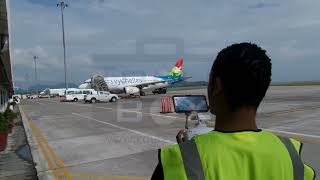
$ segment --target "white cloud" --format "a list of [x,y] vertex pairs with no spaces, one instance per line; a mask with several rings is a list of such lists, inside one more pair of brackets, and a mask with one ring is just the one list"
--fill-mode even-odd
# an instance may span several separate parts
[[36,46],[36,47],[28,49],[21,49],[17,48],[13,49],[13,56],[12,61],[14,66],[18,66],[21,65],[26,67],[33,68],[34,66],[34,56],[36,56],[38,57],[37,62],[37,68],[41,69],[42,68],[50,68],[59,67],[60,63],[55,60],[57,59],[50,59],[48,52],[47,52],[40,46]]
[[[171,0],[153,1],[145,0],[68,0],[69,7],[65,9],[65,17],[68,66],[72,67],[70,74],[71,80],[80,81],[94,72],[108,71],[108,73],[121,73],[121,68],[112,70],[110,64],[117,64],[110,59],[94,64],[93,58],[97,53],[102,60],[104,55],[110,58],[109,54],[135,54],[135,43],[137,39],[148,37],[169,37],[180,38],[184,40],[185,52],[189,54],[203,54],[214,57],[218,51],[231,43],[245,41],[255,42],[267,49],[268,53],[274,61],[274,67],[281,62],[281,68],[275,68],[275,72],[285,70],[290,75],[282,76],[276,72],[275,80],[294,80],[298,77],[295,72],[296,65],[291,61],[308,61],[319,57],[320,42],[316,40],[320,38],[320,16],[318,8],[320,4],[319,0],[285,0],[255,1],[249,0],[239,1],[235,0],[229,1],[219,0],[215,1]],[[39,68],[46,69],[55,69],[59,74],[63,74],[61,36],[61,19],[59,10],[51,0],[12,0],[11,6],[12,18],[12,42],[14,58],[14,65],[32,68],[32,53],[36,53],[39,57]],[[185,64],[189,75],[198,80],[206,76],[207,70],[202,71],[192,68],[198,59],[189,59]],[[149,64],[142,64],[129,59],[125,62],[133,69],[138,69],[153,66]],[[307,80],[314,77],[314,73],[305,72],[299,79],[303,78]],[[53,78],[49,73],[42,78]],[[314,61],[310,66],[320,66]],[[207,67],[209,70],[212,63],[208,63]],[[286,68],[281,70],[283,66],[286,62]],[[77,71],[82,72],[80,77]]]

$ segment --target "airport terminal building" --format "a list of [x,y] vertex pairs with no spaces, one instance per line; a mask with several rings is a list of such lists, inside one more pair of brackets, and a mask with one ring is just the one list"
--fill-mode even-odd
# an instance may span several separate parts
[[8,100],[10,96],[12,96],[13,92],[12,73],[11,63],[10,59],[9,42],[8,18],[7,13],[7,5],[6,0],[0,0],[0,112],[3,112],[6,108],[8,104]]

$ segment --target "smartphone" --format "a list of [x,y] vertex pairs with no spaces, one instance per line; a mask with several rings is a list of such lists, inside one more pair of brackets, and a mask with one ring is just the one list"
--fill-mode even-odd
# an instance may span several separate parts
[[177,113],[195,112],[207,112],[208,110],[208,105],[207,103],[206,96],[202,95],[176,95],[172,97],[175,111]]

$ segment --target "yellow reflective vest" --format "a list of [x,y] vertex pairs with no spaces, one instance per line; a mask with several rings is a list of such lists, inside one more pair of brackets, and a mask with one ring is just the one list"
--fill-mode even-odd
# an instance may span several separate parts
[[315,173],[312,168],[302,163],[300,158],[300,154],[302,143],[296,140],[278,136],[266,131],[259,131],[225,132],[213,131],[206,134],[197,136],[192,139],[181,144],[170,145],[161,149],[160,154],[160,159],[162,166],[165,180],[311,180],[315,178]]

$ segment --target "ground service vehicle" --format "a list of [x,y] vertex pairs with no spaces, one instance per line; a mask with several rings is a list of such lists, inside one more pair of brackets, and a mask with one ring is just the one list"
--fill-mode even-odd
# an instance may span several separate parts
[[85,95],[84,100],[86,101],[84,102],[96,103],[97,101],[104,102],[115,102],[120,98],[115,94],[111,94],[110,92],[104,91],[97,91],[97,93],[95,94],[91,94]]
[[[47,88],[41,92],[40,95],[49,95],[49,97],[61,97],[65,96],[65,92],[66,90],[65,88],[55,89],[51,89]],[[76,88],[68,88],[68,90],[79,90]]]
[[92,94],[98,94],[96,93],[98,92],[93,89],[70,89],[70,90],[68,89],[66,93],[66,97],[65,100],[68,101],[75,101],[75,102],[80,100],[84,100],[85,96],[85,95]]

